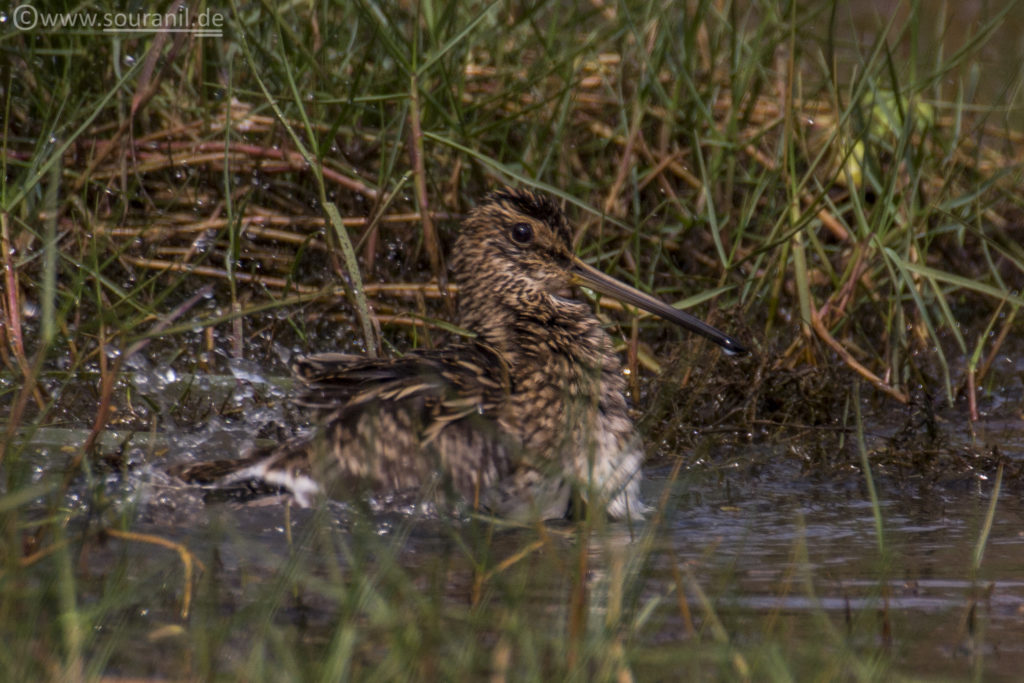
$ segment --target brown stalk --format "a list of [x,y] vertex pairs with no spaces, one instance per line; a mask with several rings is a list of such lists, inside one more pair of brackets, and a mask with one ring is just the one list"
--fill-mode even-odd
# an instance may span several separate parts
[[[205,571],[205,565],[185,546],[165,538],[149,534],[111,529],[106,529],[101,534],[124,540],[146,543],[156,545],[176,551],[181,559],[184,570],[184,582],[181,617],[187,619],[190,611],[194,570]],[[50,544],[46,547],[18,559],[18,565],[23,568],[29,567],[52,554],[56,551],[68,545],[67,539]]]
[[821,316],[836,320],[843,317],[847,306],[852,299],[857,284],[863,278],[865,287],[869,292],[871,283],[866,273],[868,264],[866,259],[868,248],[859,242],[854,246],[855,260],[849,276],[838,291],[834,291],[820,309]]
[[[184,164],[195,165],[219,162],[228,158],[251,165],[254,158],[277,160],[285,164],[277,170],[305,170],[307,166],[306,159],[298,151],[241,143],[232,145],[232,151],[225,155],[222,142],[202,142],[191,144],[187,154],[171,154],[142,151],[136,157],[141,160],[135,167],[138,172],[150,172]],[[359,180],[351,178],[327,166],[322,166],[324,178],[373,200],[377,199],[379,192]],[[121,172],[120,168],[106,168],[99,170],[94,170],[118,140],[124,130],[119,130],[117,135],[104,146],[101,153],[90,167],[92,179],[104,179],[118,176]],[[261,167],[265,172],[271,169]]]
[[968,364],[966,375],[966,390],[968,402],[969,414],[969,420],[976,423],[979,419],[979,415],[976,392],[976,370]]
[[[642,190],[656,178],[659,182],[663,180],[663,173],[674,160],[672,156],[665,154],[659,160],[654,156],[646,145],[642,145],[640,149],[642,155],[648,163],[654,166],[647,171],[645,177],[638,183],[638,190]],[[675,197],[674,191],[671,196]]]
[[6,296],[3,300],[4,308],[4,328],[11,343],[15,356],[23,374],[27,374],[28,366],[25,355],[20,316],[20,305],[18,294],[17,278],[12,258],[12,252],[9,229],[9,215],[5,212],[0,212],[0,247],[3,253],[4,280]]
[[517,552],[501,561],[493,568],[482,575],[482,581],[485,583],[497,575],[505,571],[535,552],[543,548],[548,541],[544,538],[530,542]]
[[166,32],[158,32],[154,37],[151,45],[147,53],[138,78],[137,87],[132,99],[129,120],[134,120],[136,115],[156,93],[168,65],[173,62],[188,36],[184,33],[175,33],[173,42],[167,56],[157,68],[164,47],[171,34]]
[[121,256],[123,262],[139,267],[176,272],[185,272],[208,277],[214,277],[227,280],[231,277],[240,282],[252,283],[278,289],[291,289],[301,293],[313,293],[321,291],[323,288],[299,284],[279,277],[237,272],[230,274],[224,269],[208,266],[171,261],[128,256]]
[[576,576],[571,588],[569,610],[567,658],[566,664],[569,671],[575,670],[580,661],[580,651],[586,632],[588,593],[587,581],[589,546],[589,526],[581,530],[582,535],[578,541],[578,547]]
[[120,369],[123,358],[119,356],[112,365],[108,363],[106,326],[101,324],[98,341],[98,354],[100,367],[101,381],[99,393],[99,403],[92,428],[83,445],[75,455],[65,473],[62,485],[62,490],[66,491],[80,467],[85,454],[92,450],[99,435],[105,427],[110,417],[114,385]]
[[[112,137],[95,146],[93,155],[84,169],[72,183],[70,194],[74,194],[81,190],[86,183],[95,178],[96,169],[100,166],[113,151],[122,149],[121,138],[129,128],[131,120],[125,117],[121,124]],[[105,173],[105,177],[111,178],[120,175],[121,171],[119,166],[114,171]]]
[[842,359],[845,364],[879,390],[900,402],[906,404],[910,399],[905,392],[889,385],[854,358],[847,349],[830,334],[822,321],[819,313],[812,303],[811,318],[811,325],[817,336],[836,352]]
[[[368,283],[364,288],[368,295],[385,295],[414,297],[423,296],[427,298],[441,298],[442,294],[436,283]],[[450,283],[447,288],[447,296],[454,296],[458,291],[458,286]]]
[[634,164],[633,162],[634,152],[640,132],[643,119],[643,110],[637,103],[628,137],[625,142],[614,180],[606,196],[603,208],[604,214],[619,214],[615,209],[623,186]]
[[22,385],[13,405],[5,429],[5,437],[0,446],[0,464],[3,460],[7,444],[11,442],[21,420],[30,397],[34,397],[41,410],[45,410],[45,402],[36,380],[41,369],[44,355],[42,348],[37,354],[34,361],[30,364],[25,354],[20,315],[20,302],[18,294],[17,278],[11,254],[8,214],[0,211],[0,248],[3,252],[4,283],[7,296],[3,298],[3,325],[7,338],[4,342],[10,341],[16,361],[22,374]]
[[[383,296],[416,297],[421,296],[431,299],[439,299],[443,296],[435,282],[426,283],[368,283],[363,288],[368,296]],[[192,273],[209,277],[228,279],[228,274],[225,269],[209,266],[183,263],[159,259],[151,259],[124,255],[120,258],[126,263],[138,267],[150,269]],[[278,277],[235,272],[233,276],[239,281],[253,283],[270,288],[291,289],[301,294],[311,294],[322,293],[332,296],[344,296],[344,289],[340,287],[326,288],[300,284]],[[622,310],[622,306],[616,301],[606,297],[601,299],[600,305],[616,310]],[[449,284],[446,294],[453,297],[458,291],[457,285]]]
[[[445,292],[447,284],[447,270],[445,266],[440,243],[430,212],[426,185],[426,175],[420,103],[418,88],[418,76],[414,73],[410,80],[410,119],[411,139],[409,147],[410,160],[414,173],[414,187],[417,204],[422,217],[423,237],[432,271],[439,285],[440,291]],[[454,315],[454,303],[446,297],[446,305],[450,313]]]
[[[97,233],[114,237],[158,239],[166,233],[183,234],[221,229],[229,223],[229,219],[220,217],[208,218],[198,222],[191,213],[165,213],[161,218],[165,223],[151,223],[143,227],[122,227],[101,223],[94,226]],[[244,233],[292,244],[306,244],[318,249],[326,249],[323,242],[312,238],[308,234],[262,226],[294,226],[303,225],[315,228],[325,227],[324,218],[317,216],[296,216],[257,212],[246,214]],[[383,215],[378,222],[392,224],[421,222],[421,214],[417,212]],[[367,225],[369,219],[362,217],[344,217],[341,223],[346,227],[359,227]],[[458,216],[445,212],[432,212],[432,219],[449,220]]]
[[976,378],[978,382],[983,381],[988,372],[1000,351],[1002,346],[1010,332],[1014,323],[1018,309],[1012,308],[1004,321],[999,333],[989,353],[977,369]]
[[38,375],[42,367],[45,355],[41,348],[36,354],[34,361],[23,375],[22,385],[8,416],[4,437],[0,444],[0,464],[3,461],[8,443],[12,443],[14,435],[20,424],[30,397],[34,397],[42,410],[45,404],[37,383]]
[[[693,622],[692,614],[686,592],[684,579],[679,567],[679,561],[673,548],[669,543],[668,550],[672,578],[676,591],[677,604],[683,624],[684,636],[689,637],[696,635],[696,629]],[[650,522],[650,529],[655,530],[660,528],[667,510],[670,496],[675,489],[675,486],[685,460],[681,457],[676,459],[666,485],[663,491]],[[692,365],[686,370],[689,374]]]
[[[836,239],[844,242],[850,239],[850,233],[835,216],[828,212],[825,208],[820,208],[815,215]],[[776,170],[777,163],[751,145],[745,145],[744,150],[749,156],[769,170]],[[817,202],[807,191],[801,190],[798,195],[802,205],[807,208],[813,207]]]
[[[154,71],[161,52],[169,34],[158,32],[146,56],[131,104],[130,115],[124,119],[112,137],[89,162],[85,170],[73,184],[73,190],[80,190],[85,183],[96,177],[93,173],[111,152],[121,149],[120,140],[126,132],[130,132],[135,116],[148,102],[157,91],[163,72],[168,64],[174,60],[187,35],[183,33],[175,34],[175,39],[167,58],[154,78]],[[110,177],[121,175],[124,169],[118,167]]]
[[149,534],[113,529],[108,529],[103,532],[107,535],[125,540],[155,545],[173,550],[178,553],[183,566],[184,574],[184,583],[182,601],[181,619],[187,619],[190,612],[194,570],[205,571],[205,565],[184,545],[159,536]]

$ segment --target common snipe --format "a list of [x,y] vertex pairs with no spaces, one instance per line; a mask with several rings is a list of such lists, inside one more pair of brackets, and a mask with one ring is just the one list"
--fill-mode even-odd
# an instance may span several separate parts
[[417,350],[386,361],[343,354],[324,354],[298,358],[292,367],[302,386],[296,403],[313,411],[317,426],[313,432],[236,460],[203,463],[183,468],[178,475],[188,481],[230,488],[256,483],[289,491],[300,505],[308,505],[316,494],[351,496],[355,492],[410,494],[431,501],[438,493],[456,495],[474,508],[513,518],[560,518],[566,514],[574,487],[589,507],[604,508],[612,518],[640,517],[645,511],[639,492],[643,454],[627,409],[623,372],[610,339],[588,304],[572,298],[572,288],[579,284],[639,307],[703,335],[731,353],[745,352],[738,342],[697,319],[597,271],[574,256],[568,222],[560,208],[548,198],[525,190],[506,189],[492,193],[466,218],[452,256],[452,272],[458,288],[459,324],[477,335],[436,350]]

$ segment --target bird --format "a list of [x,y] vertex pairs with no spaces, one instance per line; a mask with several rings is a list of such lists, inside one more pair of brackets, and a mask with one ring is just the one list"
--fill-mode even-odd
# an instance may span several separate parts
[[274,446],[253,448],[241,458],[189,464],[174,471],[182,480],[212,489],[257,488],[284,492],[300,506],[309,506],[320,497],[341,498],[361,495],[451,501],[489,515],[516,520],[564,518],[577,503],[587,511],[602,510],[613,520],[642,519],[649,511],[640,493],[644,454],[627,405],[625,375],[611,338],[587,301],[577,298],[580,286],[619,299],[710,339],[730,355],[746,353],[742,343],[702,321],[592,267],[574,254],[570,224],[561,207],[547,193],[507,187],[489,193],[464,219],[451,255],[451,276],[457,287],[457,324],[473,335],[457,337],[440,348],[412,350],[397,358],[371,358],[345,353],[324,353],[294,358],[291,369],[298,381],[294,404],[311,412],[314,428]]

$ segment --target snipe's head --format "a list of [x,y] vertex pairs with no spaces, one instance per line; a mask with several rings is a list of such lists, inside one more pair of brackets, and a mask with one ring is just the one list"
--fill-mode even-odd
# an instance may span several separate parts
[[689,314],[674,308],[589,266],[573,254],[570,227],[562,209],[548,197],[530,191],[506,188],[489,194],[468,216],[457,240],[452,259],[453,278],[460,286],[459,304],[461,325],[491,338],[517,316],[534,315],[541,319],[590,315],[584,305],[571,299],[572,287],[581,285],[638,307],[707,337],[731,354],[745,353],[745,348],[737,341]]

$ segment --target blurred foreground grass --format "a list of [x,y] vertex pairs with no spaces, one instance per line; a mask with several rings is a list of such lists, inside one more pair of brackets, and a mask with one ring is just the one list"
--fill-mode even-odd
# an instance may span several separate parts
[[[883,411],[905,403],[906,428],[876,449],[903,467],[927,470],[942,456],[962,469],[976,463],[974,449],[951,454],[936,447],[936,411],[1019,415],[1019,388],[993,367],[1017,353],[1024,258],[1020,185],[1022,137],[1007,124],[1019,111],[1019,73],[1000,102],[973,102],[980,57],[1012,2],[944,50],[918,50],[924,42],[942,43],[955,17],[911,2],[878,23],[875,41],[860,45],[841,31],[850,9],[840,3],[621,2],[563,3],[356,2],[191,8],[225,18],[221,38],[178,33],[112,34],[93,29],[15,30],[9,14],[0,34],[2,291],[0,342],[0,462],[5,476],[0,666],[20,677],[98,676],[133,635],[128,607],[181,580],[180,567],[131,578],[129,554],[115,561],[103,587],[78,571],[90,545],[131,530],[134,511],[104,499],[69,507],[64,497],[73,478],[100,468],[96,445],[107,428],[160,432],[169,411],[134,393],[123,373],[154,365],[179,377],[228,376],[245,360],[269,374],[285,375],[281,357],[294,350],[378,350],[439,343],[448,316],[444,255],[460,216],[486,191],[505,183],[534,186],[564,200],[578,228],[578,251],[600,268],[701,313],[756,349],[739,364],[662,328],[606,308],[624,348],[652,442],[690,445],[694,427],[738,436],[820,427],[833,430],[819,450],[858,461],[850,386],[862,381]],[[586,623],[586,552],[595,529],[582,526],[569,556],[541,567],[571,586],[554,628],[534,630],[508,585],[481,587],[467,606],[386,561],[367,574],[329,569],[348,580],[322,584],[290,564],[269,592],[271,606],[309,586],[345,606],[314,650],[331,656],[316,665],[288,655],[297,637],[270,608],[254,607],[260,652],[225,665],[217,624],[236,634],[249,618],[200,613],[147,639],[186,637],[196,658],[177,663],[176,676],[211,678],[226,667],[250,679],[277,677],[258,667],[261,655],[295,676],[334,678],[347,671],[396,677],[565,676],[628,679],[631,666],[655,655],[642,640],[645,546],[639,545],[611,589],[634,594],[598,627]],[[776,651],[752,674],[747,649],[732,645],[708,609],[702,628],[719,676],[785,675]],[[83,430],[84,436],[40,473],[24,446],[39,429],[53,425]],[[493,570],[483,534],[457,542],[478,578]],[[385,555],[396,547],[367,535],[323,540],[332,557],[362,543]],[[521,541],[523,557],[558,555],[550,536],[541,530]],[[655,669],[667,672],[705,656],[685,647]],[[481,650],[458,646],[481,628],[491,634]],[[855,659],[863,678],[875,676],[873,658]],[[100,1],[96,14],[122,10]],[[423,629],[409,631],[406,609]]]

